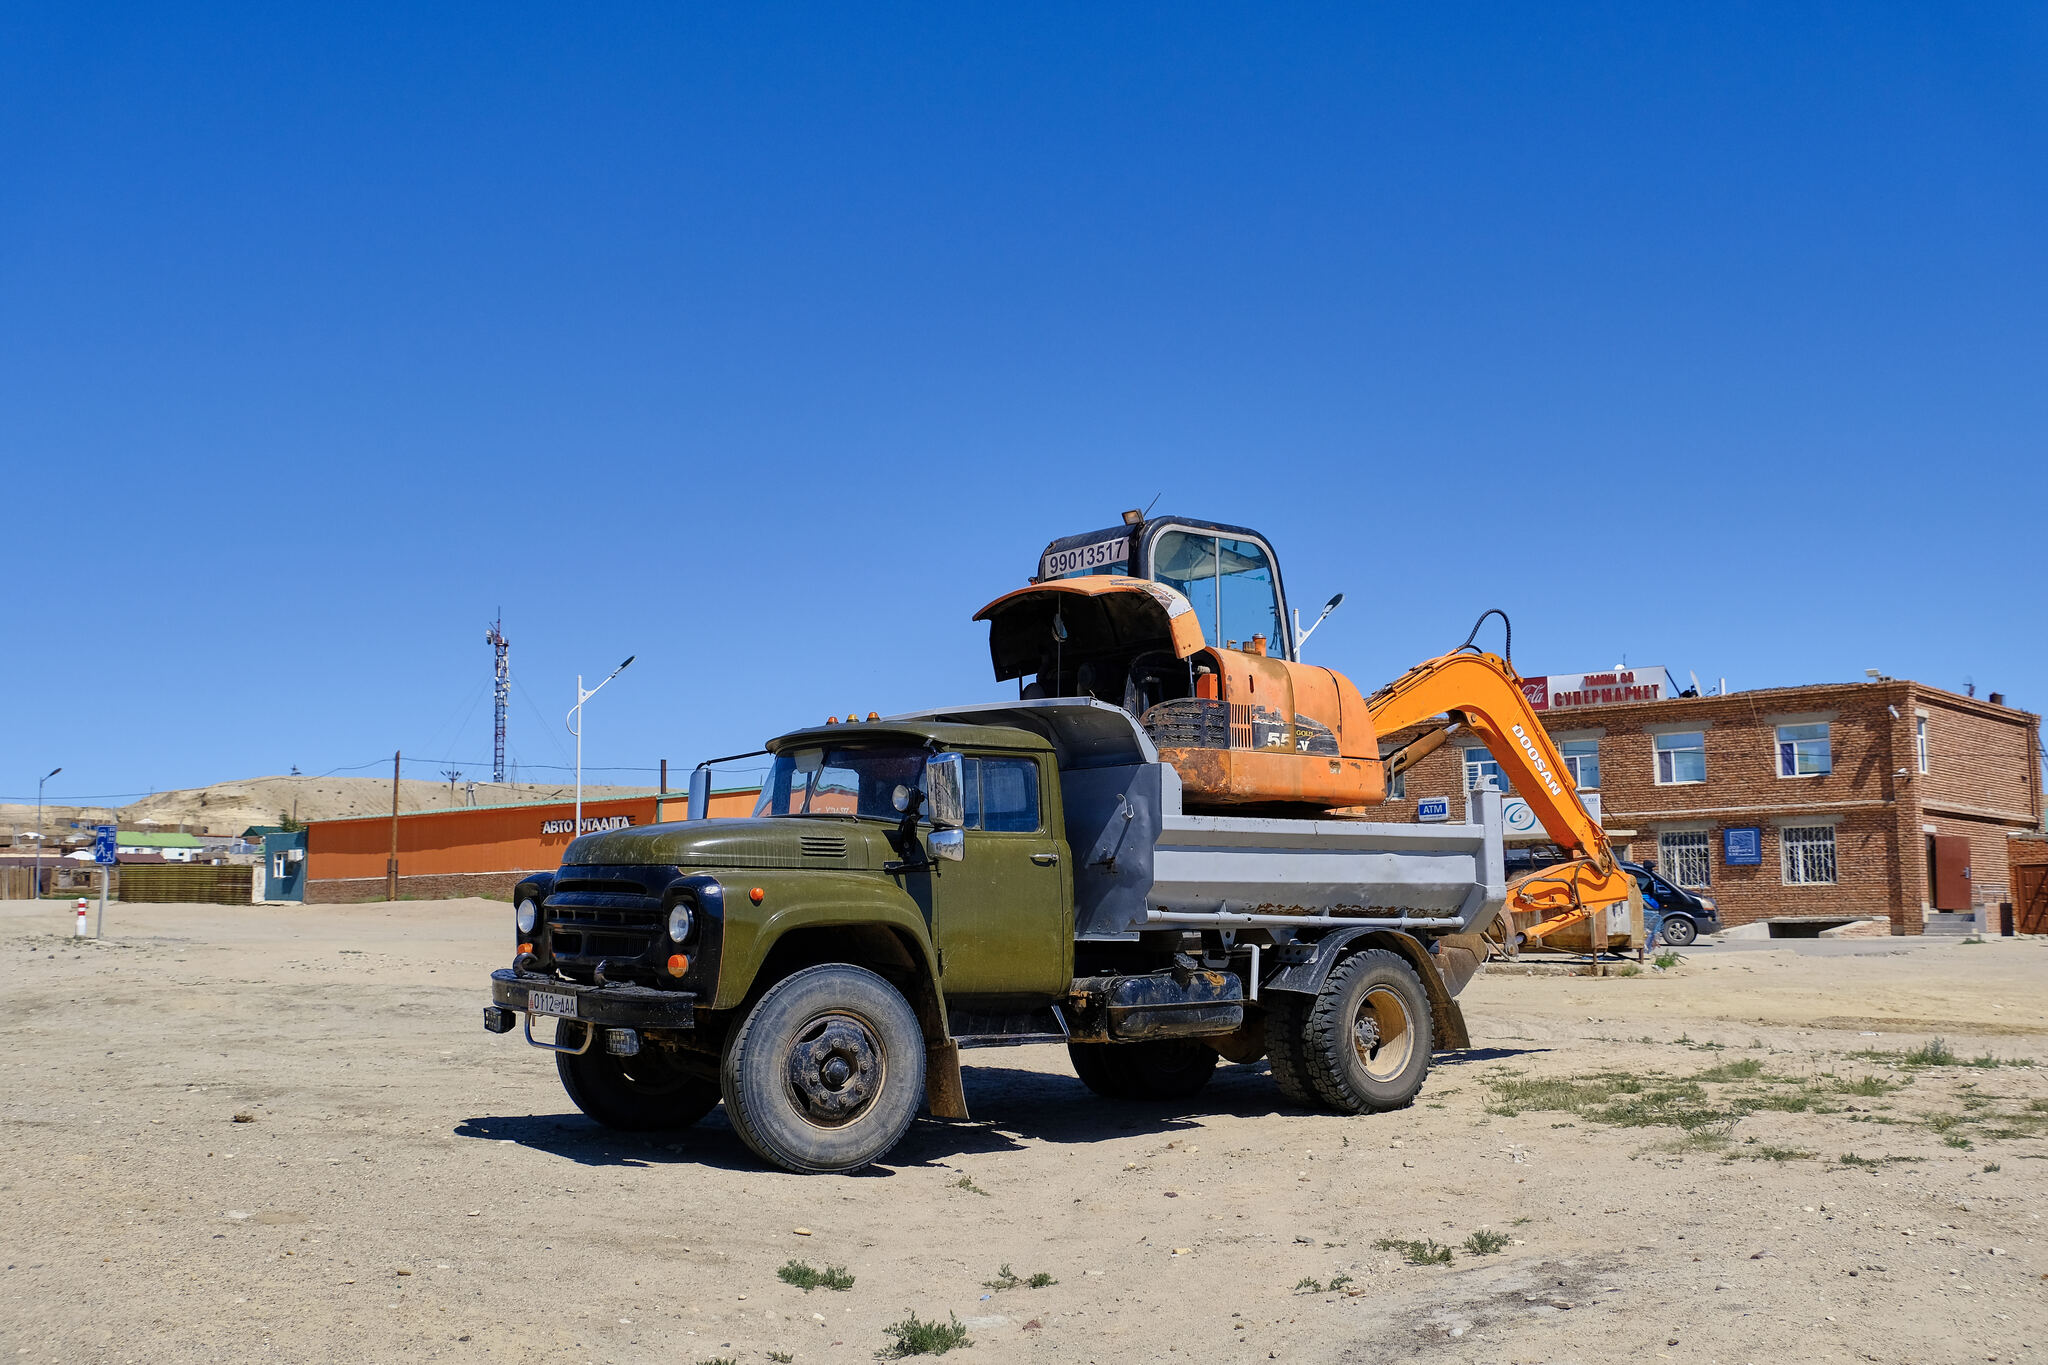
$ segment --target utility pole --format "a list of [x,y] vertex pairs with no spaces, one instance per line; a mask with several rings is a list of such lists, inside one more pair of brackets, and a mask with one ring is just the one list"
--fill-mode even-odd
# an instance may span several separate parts
[[41,874],[42,853],[45,840],[43,817],[43,788],[49,778],[62,772],[61,765],[44,776],[38,783],[36,852],[34,872],[34,887],[31,899],[40,899],[43,893]]
[[395,751],[394,756],[390,855],[387,864],[387,901],[395,902],[398,898],[399,798],[400,767],[402,751]]
[[581,720],[584,704],[634,661],[635,656],[630,656],[593,688],[586,691],[582,685],[582,674],[577,677],[578,702],[568,713],[565,724],[576,737],[575,776],[575,820],[572,837],[580,837],[581,831],[582,781],[581,777],[583,741]]

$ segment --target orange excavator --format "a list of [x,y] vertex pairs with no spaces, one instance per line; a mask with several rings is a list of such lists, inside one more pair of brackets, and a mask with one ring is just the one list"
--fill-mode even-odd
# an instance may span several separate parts
[[[1479,626],[1457,650],[1419,664],[1368,697],[1336,671],[1301,662],[1301,646],[1343,598],[1334,596],[1306,632],[1289,611],[1277,556],[1264,536],[1247,528],[1175,516],[1151,517],[1132,511],[1121,526],[1053,541],[1028,586],[999,597],[975,616],[991,623],[990,648],[997,679],[1018,681],[1021,697],[1091,697],[1129,710],[1182,779],[1184,809],[1219,814],[1367,816],[1386,799],[1387,783],[1464,728],[1479,737],[1566,859],[1510,882],[1505,947],[1584,924],[1590,946],[1605,948],[1614,910],[1640,925],[1640,893],[1582,802],[1558,751],[1527,701],[1510,661],[1473,646]],[[1383,752],[1380,737],[1419,726],[1422,732]]]

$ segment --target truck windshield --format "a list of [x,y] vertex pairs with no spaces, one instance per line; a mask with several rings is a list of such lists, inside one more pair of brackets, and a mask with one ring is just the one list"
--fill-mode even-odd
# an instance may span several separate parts
[[779,753],[753,813],[758,816],[833,815],[897,821],[911,792],[922,790],[924,751],[908,747],[811,747]]

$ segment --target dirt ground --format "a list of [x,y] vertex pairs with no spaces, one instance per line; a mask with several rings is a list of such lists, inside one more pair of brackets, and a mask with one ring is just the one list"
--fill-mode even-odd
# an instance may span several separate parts
[[[919,1122],[889,1164],[857,1177],[797,1177],[762,1169],[719,1115],[660,1142],[611,1136],[574,1113],[545,1054],[480,1028],[487,972],[507,957],[507,906],[466,901],[359,908],[111,907],[106,943],[74,942],[63,905],[1,904],[0,1358],[10,1361],[761,1361],[868,1362],[907,1313],[961,1321],[974,1342],[952,1360],[1494,1362],[2041,1361],[2048,1340],[2048,942],[1777,944],[1697,950],[1673,971],[1599,980],[1482,975],[1463,997],[1478,1050],[1440,1059],[1414,1108],[1350,1119],[1288,1111],[1260,1065],[1227,1067],[1194,1103],[1110,1105],[1084,1091],[1055,1047],[969,1053],[970,1123]],[[801,1291],[776,1277],[787,1261],[847,1268],[851,1289]],[[1411,1264],[1386,1238],[1450,1246],[1450,1264]],[[1905,1056],[1938,1035],[1969,1065],[1921,1065]],[[987,1288],[1005,1266],[1048,1287]],[[1508,1240],[1492,1254],[1464,1244],[1488,1230]]]

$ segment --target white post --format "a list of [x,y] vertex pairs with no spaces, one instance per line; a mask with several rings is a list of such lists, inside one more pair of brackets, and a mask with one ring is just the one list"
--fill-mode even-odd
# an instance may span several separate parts
[[104,916],[108,894],[109,870],[103,863],[100,869],[100,896],[94,936],[97,940],[103,936]]

